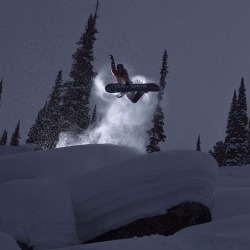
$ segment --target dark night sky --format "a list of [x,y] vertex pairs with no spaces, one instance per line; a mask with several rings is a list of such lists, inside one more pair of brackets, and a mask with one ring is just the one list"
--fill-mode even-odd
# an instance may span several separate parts
[[[201,134],[202,149],[206,151],[212,148],[216,141],[224,139],[224,135],[227,117],[234,89],[238,89],[242,77],[244,76],[248,100],[250,93],[249,85],[250,77],[250,0],[244,0],[133,0],[100,0],[99,18],[97,27],[99,32],[95,46],[95,67],[96,71],[109,64],[108,54],[113,54],[117,62],[126,64],[133,68],[132,74],[139,74],[158,81],[162,57],[164,50],[168,50],[168,61],[169,71],[165,101],[166,133],[168,138],[165,145],[169,149],[183,148],[195,149],[198,134]],[[22,139],[24,140],[30,127],[34,122],[37,113],[43,106],[52,89],[58,71],[62,68],[64,80],[67,80],[72,61],[71,56],[75,51],[77,42],[84,30],[89,14],[94,11],[96,0],[44,0],[40,1],[22,0],[0,0],[1,13],[0,18],[0,79],[3,78],[4,89],[0,111],[0,136],[5,128],[12,134],[19,118],[21,119]]]

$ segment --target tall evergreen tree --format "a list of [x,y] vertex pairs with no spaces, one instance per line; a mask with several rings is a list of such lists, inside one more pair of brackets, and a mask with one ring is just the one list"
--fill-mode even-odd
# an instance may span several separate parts
[[237,141],[238,135],[238,103],[236,91],[235,89],[228,117],[226,130],[225,145],[225,156],[223,165],[227,166],[231,166],[239,164],[238,163],[238,158],[237,160],[238,154],[238,150],[237,146],[238,140]]
[[39,112],[34,124],[31,128],[28,134],[28,138],[25,143],[31,143],[36,145],[36,149],[47,149],[55,147],[59,139],[59,135],[62,129],[62,112],[61,108],[63,91],[62,80],[62,69],[58,73],[52,93],[49,98],[50,98],[48,102],[46,102],[44,106]]
[[1,99],[3,87],[2,81],[3,83],[3,78],[0,83],[0,107],[1,105]]
[[63,86],[62,81],[62,71],[61,69],[58,73],[57,78],[56,76],[55,84],[53,88],[52,94],[50,95],[50,99],[48,103],[49,106],[54,109],[54,114],[52,115],[56,115],[56,112],[60,111],[60,106],[62,99]]
[[161,106],[161,102],[163,98],[164,90],[165,90],[167,73],[168,73],[167,58],[168,58],[167,51],[165,50],[162,61],[162,65],[160,73],[160,84],[159,82],[160,90],[158,96],[158,101],[154,111],[152,122],[153,123],[153,127],[149,130],[148,129],[147,133],[149,136],[149,144],[146,148],[146,151],[149,153],[160,151],[159,143],[165,141],[166,137],[164,133],[164,114]]
[[235,91],[228,118],[227,128],[226,132],[225,145],[226,148],[225,153],[224,165],[232,165],[239,166],[247,164],[248,152],[248,123],[247,110],[246,91],[244,83],[244,78],[242,78],[241,81],[238,93],[238,98]]
[[1,137],[0,141],[0,145],[7,145],[7,139],[8,135],[6,130],[5,129]]
[[223,166],[225,154],[225,143],[222,141],[218,141],[213,148],[213,150],[209,150],[209,152],[207,153],[209,153],[214,157],[217,162],[219,166],[219,167]]
[[248,147],[247,152],[248,150],[247,157],[247,162],[245,163],[250,164],[250,118],[249,116],[248,123]]
[[64,90],[62,84],[62,71],[61,69],[58,73],[52,93],[48,102],[48,105],[46,109],[46,117],[45,122],[44,135],[41,141],[40,140],[41,149],[54,148],[56,145],[59,139],[59,135],[62,130],[62,97]]
[[11,138],[10,145],[13,146],[19,146],[20,134],[20,120],[19,120],[16,127],[14,132]]
[[162,61],[162,65],[160,73],[160,84],[159,82],[160,91],[158,93],[158,98],[160,102],[163,98],[164,92],[166,85],[166,80],[168,72],[167,60],[168,58],[167,50],[165,50]]
[[159,142],[164,142],[166,138],[165,134],[164,133],[164,115],[161,107],[159,103],[158,103],[155,110],[152,121],[153,125],[152,129],[148,131],[147,132],[150,137],[149,139],[150,143],[149,144],[146,148],[146,151],[149,153],[160,151]]
[[72,56],[73,60],[72,68],[70,74],[72,81],[65,83],[66,93],[63,100],[64,101],[63,108],[64,119],[66,120],[64,124],[65,126],[64,130],[69,131],[69,130],[78,134],[79,133],[84,130],[90,125],[89,104],[90,97],[91,93],[91,89],[93,84],[93,80],[96,75],[93,65],[94,59],[94,43],[96,40],[97,29],[96,27],[98,7],[99,7],[99,1],[97,1],[95,13],[90,15],[86,26],[84,34],[80,37],[80,41],[77,43],[79,46],[76,51]]
[[242,78],[238,93],[238,104],[237,102],[238,108],[238,165],[244,165],[247,163],[248,143],[248,121],[247,108],[246,91],[244,83],[244,78]]
[[44,107],[39,111],[37,116],[35,120],[35,122],[30,129],[28,133],[28,137],[26,141],[26,143],[31,144],[39,145],[41,141],[42,132],[45,126],[45,123],[47,112],[48,103],[46,102]]
[[196,151],[201,151],[201,144],[200,135],[198,135],[198,137],[196,147]]

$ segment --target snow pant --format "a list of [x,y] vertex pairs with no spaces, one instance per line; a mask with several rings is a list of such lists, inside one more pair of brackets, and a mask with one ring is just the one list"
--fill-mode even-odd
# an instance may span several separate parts
[[143,96],[144,92],[140,92],[138,91],[136,92],[130,92],[126,94],[130,101],[134,103],[135,103]]

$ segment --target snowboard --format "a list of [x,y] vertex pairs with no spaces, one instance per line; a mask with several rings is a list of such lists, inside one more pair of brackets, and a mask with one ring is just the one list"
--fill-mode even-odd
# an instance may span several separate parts
[[158,85],[154,83],[136,84],[127,85],[123,84],[111,83],[105,86],[105,88],[106,92],[111,93],[126,92],[124,93],[131,92],[156,92],[160,90]]

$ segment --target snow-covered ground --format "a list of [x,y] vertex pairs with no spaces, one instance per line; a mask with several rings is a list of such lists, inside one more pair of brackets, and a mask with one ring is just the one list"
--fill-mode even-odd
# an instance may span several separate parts
[[[184,150],[174,151],[166,151],[150,154],[144,154],[129,147],[110,145],[88,145],[63,148],[39,152],[28,152],[27,147],[16,148],[0,146],[0,195],[1,199],[0,214],[0,249],[9,250],[20,249],[15,240],[27,243],[37,250],[48,249],[75,250],[96,249],[118,249],[122,250],[141,249],[149,250],[158,249],[198,250],[219,249],[250,249],[250,166],[238,167],[224,167],[219,169],[215,161],[210,155],[201,152]],[[185,201],[197,201],[209,207],[212,214],[213,222],[186,228],[169,237],[155,236],[82,245],[79,243],[93,238],[107,231],[121,226],[137,219],[165,213],[166,209]]]

